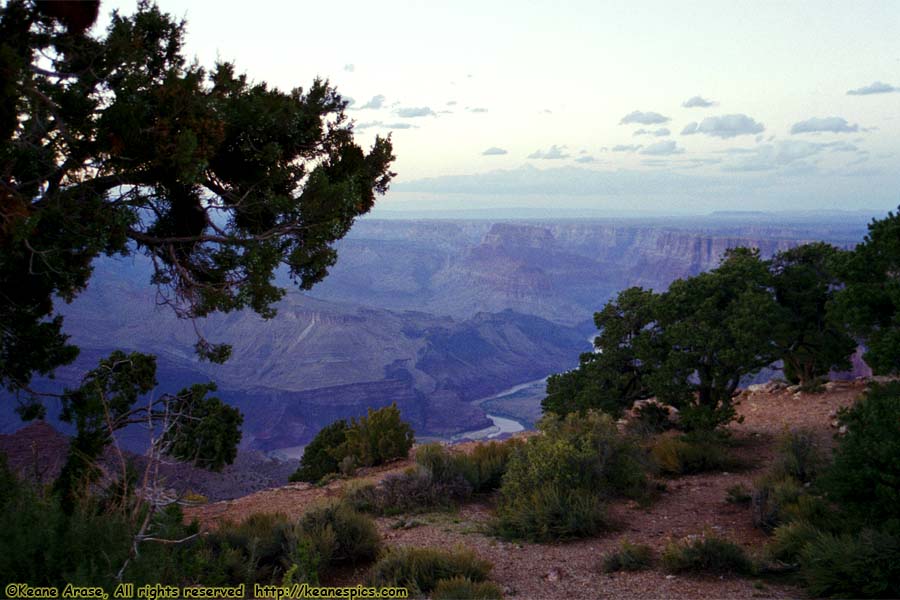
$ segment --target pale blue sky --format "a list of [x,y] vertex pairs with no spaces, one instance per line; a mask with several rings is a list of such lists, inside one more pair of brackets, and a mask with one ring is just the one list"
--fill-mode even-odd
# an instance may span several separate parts
[[[160,8],[188,20],[187,51],[205,64],[229,59],[253,78],[285,88],[307,85],[316,75],[326,77],[355,102],[352,112],[361,142],[368,144],[376,133],[394,132],[397,180],[380,209],[473,208],[515,206],[555,206],[664,212],[701,212],[718,209],[894,208],[900,202],[900,2],[825,2],[704,1],[554,2],[312,2],[159,0]],[[115,1],[101,6],[130,12],[135,3]]]

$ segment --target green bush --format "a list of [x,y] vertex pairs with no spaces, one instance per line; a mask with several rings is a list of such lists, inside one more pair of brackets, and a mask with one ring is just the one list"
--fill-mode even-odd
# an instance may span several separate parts
[[509,539],[523,539],[536,542],[548,542],[567,539],[593,536],[610,528],[605,502],[594,492],[580,488],[572,489],[561,489],[555,484],[545,484],[515,496],[506,498],[497,508],[496,515],[492,528],[496,535]]
[[737,484],[729,487],[726,491],[726,502],[739,505],[749,505],[752,500],[751,490],[742,484]]
[[792,563],[796,562],[805,546],[820,533],[818,529],[807,521],[799,520],[778,526],[774,531],[772,539],[767,548],[768,554],[772,559]]
[[673,573],[712,574],[727,574],[748,575],[754,573],[754,566],[744,549],[730,541],[716,537],[707,535],[680,543],[672,542],[668,544],[662,556],[662,561],[665,569]]
[[416,462],[428,471],[436,482],[447,483],[456,483],[456,479],[463,478],[469,485],[473,493],[487,493],[499,488],[507,468],[510,457],[515,450],[523,445],[523,440],[511,439],[504,442],[493,441],[475,446],[470,453],[454,452],[437,443],[428,444],[416,449]]
[[627,541],[623,540],[618,549],[604,556],[601,565],[601,572],[608,573],[619,571],[635,571],[649,569],[653,563],[653,550],[649,546],[642,544],[632,544]]
[[[147,513],[148,507],[142,505],[135,514],[105,505],[92,497],[84,497],[67,511],[57,495],[50,495],[19,479],[6,465],[5,455],[0,454],[0,582],[23,582],[35,586],[51,586],[62,587],[67,583],[86,586],[101,586],[111,595],[117,582],[114,576],[128,562],[123,574],[123,581],[139,584],[169,581],[187,585],[201,580],[202,558],[197,553],[201,540],[194,538],[176,546],[148,541],[139,544],[140,555],[128,561],[134,536]],[[185,525],[180,507],[173,505],[153,514],[149,527],[156,537],[163,539],[185,539],[197,533],[197,524]]]
[[900,536],[900,381],[882,385],[872,384],[863,398],[851,408],[840,413],[839,420],[847,429],[846,434],[840,438],[832,466],[823,474],[819,483],[829,498],[838,504],[846,517],[859,526],[875,526],[889,529]]
[[420,467],[409,469],[403,473],[386,477],[377,489],[377,500],[378,512],[385,515],[422,512],[435,509],[442,510],[452,509],[471,496],[471,486],[460,476],[454,476],[448,480],[438,480],[426,469]]
[[252,587],[254,583],[268,584],[280,582],[289,568],[296,562],[294,555],[298,541],[293,525],[285,515],[256,513],[239,523],[225,522],[205,538],[205,545],[209,553],[208,560],[211,569],[215,570],[216,577],[211,576],[213,580],[235,584],[242,583]]
[[413,430],[408,423],[402,421],[399,409],[395,403],[377,410],[369,409],[367,415],[353,420],[346,434],[344,456],[354,456],[357,464],[363,466],[375,466],[399,458],[406,458],[414,442]]
[[791,477],[802,483],[812,482],[820,472],[824,464],[824,459],[818,439],[813,431],[806,429],[796,429],[785,433],[779,440],[777,447],[777,456],[771,471],[777,474]]
[[374,484],[365,482],[351,481],[346,484],[342,491],[341,499],[351,507],[360,512],[378,514],[381,512],[381,501],[378,487]]
[[355,563],[370,561],[376,558],[381,547],[381,537],[372,519],[358,512],[345,502],[331,502],[308,510],[301,518],[298,525],[300,535],[310,539],[316,552],[324,565],[344,562]]
[[431,595],[432,600],[500,600],[503,596],[502,591],[497,584],[489,581],[476,582],[461,576],[439,580]]
[[453,457],[457,471],[467,480],[472,487],[474,493],[486,493],[499,489],[508,466],[511,455],[526,443],[520,439],[513,438],[502,442],[492,441],[486,444],[479,444],[469,454],[459,454]]
[[828,533],[821,533],[805,545],[800,554],[801,576],[811,594],[817,597],[847,597],[900,598],[900,537],[872,530],[864,530],[858,534],[835,535]]
[[614,497],[645,498],[649,491],[642,452],[631,439],[619,433],[610,416],[589,410],[585,415],[571,413],[561,420],[552,415],[542,419],[539,425],[544,435],[533,437],[511,455],[500,489],[495,529],[501,536],[545,541],[593,534],[608,527],[603,500]]
[[290,476],[290,481],[303,481],[315,483],[329,474],[338,472],[343,455],[348,427],[346,420],[338,420],[320,430],[314,438],[304,449],[299,468]]
[[675,428],[675,424],[670,418],[670,408],[658,402],[648,402],[635,409],[635,415],[628,423],[627,428],[633,433],[643,436],[655,435]]
[[723,439],[715,432],[697,431],[681,436],[662,436],[651,446],[651,455],[660,472],[669,475],[680,475],[714,471],[733,470],[743,466],[731,454]]
[[482,582],[486,580],[492,568],[491,562],[478,558],[472,551],[461,548],[451,551],[428,548],[403,547],[389,550],[372,568],[367,577],[366,584],[370,586],[383,587],[387,586],[406,587],[412,595],[432,592],[441,580],[449,580],[459,576],[474,582]]
[[801,496],[805,493],[803,488],[794,478],[768,474],[759,479],[756,483],[752,499],[754,525],[767,532],[773,531],[775,527],[789,520],[790,514],[788,507],[796,504]]

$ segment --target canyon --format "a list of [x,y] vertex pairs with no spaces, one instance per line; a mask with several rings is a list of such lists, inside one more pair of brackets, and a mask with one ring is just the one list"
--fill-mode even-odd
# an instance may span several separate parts
[[[198,361],[192,350],[197,337],[191,323],[177,319],[160,301],[150,281],[150,264],[140,256],[100,259],[88,288],[72,304],[62,306],[66,330],[83,350],[77,362],[38,384],[52,390],[73,385],[102,356],[115,349],[153,353],[158,356],[160,391],[175,391],[193,382],[216,381],[219,397],[240,408],[245,417],[241,452],[293,457],[326,424],[396,402],[420,438],[449,439],[463,432],[482,430],[492,425],[485,411],[531,426],[537,416],[542,387],[533,383],[550,374],[575,367],[595,331],[591,318],[617,291],[635,285],[662,291],[673,280],[714,267],[728,247],[755,246],[766,256],[807,241],[822,240],[848,248],[864,238],[869,215],[852,213],[792,216],[724,214],[692,219],[488,220],[360,220],[337,246],[339,259],[327,278],[308,292],[290,291],[277,306],[277,315],[269,321],[247,311],[215,315],[196,324],[210,341],[233,344],[233,357],[223,366]],[[4,401],[0,413],[0,433],[10,433],[21,426],[11,401]],[[533,382],[525,394],[481,405],[480,401],[523,382]],[[136,452],[141,449],[141,431],[128,431],[122,442]],[[55,419],[56,408],[49,406],[49,422],[64,432],[72,431]],[[290,285],[281,273],[278,282]]]

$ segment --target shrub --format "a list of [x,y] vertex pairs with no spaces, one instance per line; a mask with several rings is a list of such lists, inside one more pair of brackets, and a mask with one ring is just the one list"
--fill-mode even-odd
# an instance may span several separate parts
[[662,473],[670,475],[679,475],[739,468],[741,464],[733,458],[720,436],[714,433],[697,431],[691,434],[676,437],[664,436],[658,439],[651,448],[651,455],[656,465]]
[[754,573],[754,567],[743,548],[730,541],[716,537],[707,535],[680,543],[672,542],[668,544],[662,556],[663,565],[669,571],[675,573],[714,574],[729,574],[748,575]]
[[451,578],[438,581],[431,595],[432,600],[500,600],[503,596],[502,591],[497,584],[489,581],[476,582],[461,576]]
[[221,524],[218,529],[207,536],[205,544],[211,552],[210,564],[227,583],[244,583],[251,587],[254,583],[276,583],[281,581],[287,570],[296,562],[294,554],[298,540],[292,524],[285,515],[277,514],[256,513],[239,523],[226,522]]
[[525,442],[516,438],[512,438],[503,442],[492,441],[486,444],[479,444],[468,454],[460,454],[454,457],[457,470],[471,485],[474,493],[486,493],[499,489],[508,466],[511,455],[522,447]]
[[300,534],[309,539],[324,565],[344,562],[355,563],[375,560],[381,546],[381,539],[374,522],[371,518],[358,512],[348,504],[343,502],[331,502],[311,509],[302,516],[298,525]]
[[379,490],[375,484],[355,481],[350,481],[343,489],[341,497],[343,501],[356,510],[361,512],[378,514],[381,510]]
[[395,403],[377,410],[369,409],[368,415],[353,420],[347,431],[343,456],[353,456],[358,464],[364,466],[374,466],[399,458],[405,458],[414,442],[413,430],[408,423],[402,421],[399,409]]
[[452,479],[459,476],[459,469],[453,455],[442,445],[436,442],[423,445],[417,448],[415,455],[415,462],[429,472],[434,480],[439,481],[444,481]]
[[796,503],[804,493],[803,489],[797,481],[790,477],[780,477],[768,473],[757,481],[752,499],[754,525],[769,533],[776,527],[789,519],[788,507]]
[[299,468],[290,476],[290,481],[305,481],[314,484],[327,475],[338,472],[343,455],[348,427],[346,420],[338,420],[320,430],[314,438],[304,449]]
[[807,521],[799,520],[778,526],[774,531],[772,539],[768,546],[768,554],[772,559],[792,563],[797,561],[804,547],[820,533],[818,529]]
[[732,504],[745,505],[749,505],[752,500],[751,490],[742,484],[737,484],[729,487],[726,491],[726,502]]
[[[58,496],[45,494],[20,479],[6,467],[5,457],[0,453],[0,582],[25,582],[34,586],[55,586],[61,588],[66,584],[102,587],[111,595],[116,583],[115,576],[129,558],[135,533],[147,514],[147,506],[139,506],[136,514],[104,506],[95,497],[83,497],[66,511]],[[197,553],[201,540],[194,538],[176,546],[146,541],[139,544],[140,554],[129,562],[123,573],[123,580],[140,584],[162,581],[189,584],[204,580],[199,576],[200,560]],[[149,526],[156,536],[165,539],[189,538],[198,531],[196,524],[185,525],[180,507],[173,505],[155,513]]]
[[835,535],[828,533],[821,533],[804,546],[800,554],[801,575],[810,593],[817,597],[827,596],[836,597],[870,597],[893,598],[900,597],[900,537],[871,530],[864,530],[858,534]]
[[649,401],[642,404],[634,410],[634,417],[629,421],[627,426],[630,431],[636,434],[644,436],[653,435],[667,431],[675,428],[675,424],[670,417],[670,407],[658,402]]
[[493,441],[475,446],[470,453],[452,452],[437,443],[428,444],[416,449],[416,462],[429,471],[436,482],[457,484],[458,479],[464,479],[470,485],[472,493],[486,493],[499,488],[507,468],[510,457],[515,450],[523,445],[524,441],[512,439],[504,442]]
[[603,499],[621,496],[636,498],[647,497],[648,489],[642,453],[630,439],[620,434],[611,418],[605,414],[589,411],[585,415],[571,414],[561,420],[550,416],[540,422],[544,435],[534,437],[512,454],[501,485],[495,529],[503,536],[539,540],[548,540],[592,534],[607,527]]
[[773,473],[791,477],[802,483],[811,482],[819,473],[824,463],[821,449],[817,438],[812,430],[804,429],[796,429],[785,433],[779,440],[777,448],[778,452],[773,468]]
[[551,417],[542,419],[539,425],[544,435],[533,437],[511,456],[501,488],[501,497],[520,495],[544,484],[556,484],[562,489],[582,489],[591,490],[605,498],[622,496],[635,498],[642,497],[648,490],[644,457],[637,445],[629,438],[619,433],[611,417],[602,413],[590,411],[584,415],[572,414],[561,420]]
[[635,571],[647,569],[651,567],[653,562],[653,551],[649,546],[642,544],[632,544],[623,540],[618,549],[604,556],[602,561],[601,568],[602,572],[607,573],[619,571]]
[[610,528],[606,507],[602,499],[594,492],[579,488],[561,490],[557,485],[540,485],[532,490],[506,499],[497,508],[496,518],[492,527],[495,534],[508,539],[522,539],[538,542],[547,542],[595,535]]
[[368,575],[366,585],[380,587],[390,586],[405,587],[413,594],[428,593],[433,591],[441,580],[449,580],[459,576],[474,582],[485,581],[492,568],[491,563],[476,556],[472,551],[460,548],[453,551],[448,551],[431,548],[423,548],[404,547],[389,550],[372,568]]
[[900,381],[881,385],[871,385],[866,394],[855,406],[840,413],[839,421],[848,428],[845,434],[839,441],[833,464],[823,475],[819,483],[829,497],[837,503],[848,518],[858,526],[866,525],[884,527],[900,535]]

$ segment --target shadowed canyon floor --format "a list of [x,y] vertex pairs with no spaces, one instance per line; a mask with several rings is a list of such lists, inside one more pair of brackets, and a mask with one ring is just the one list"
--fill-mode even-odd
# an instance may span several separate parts
[[[794,597],[804,595],[801,589],[783,583],[753,578],[668,576],[659,566],[647,571],[601,574],[599,566],[603,554],[617,548],[621,540],[650,545],[659,555],[669,541],[710,530],[743,546],[753,555],[761,554],[768,537],[752,525],[751,509],[725,502],[727,489],[739,483],[748,487],[767,469],[775,453],[775,440],[785,429],[802,427],[814,430],[826,448],[833,445],[835,429],[831,426],[835,410],[853,403],[866,388],[863,381],[829,383],[825,392],[817,394],[795,393],[786,390],[743,392],[738,409],[744,423],[731,425],[735,442],[734,454],[749,466],[740,471],[710,473],[665,479],[666,489],[658,500],[645,509],[632,502],[619,502],[610,507],[617,528],[602,536],[560,544],[509,543],[485,534],[493,513],[490,501],[465,505],[456,512],[437,512],[404,517],[384,517],[376,520],[386,545],[450,547],[461,544],[494,564],[492,578],[504,588],[506,595],[524,598],[641,597],[696,598]],[[281,512],[295,518],[321,499],[339,496],[346,481],[335,481],[321,488],[301,483],[264,491],[238,499],[189,508],[186,517],[198,519],[205,528],[214,528],[223,520],[240,520],[255,512]],[[412,461],[402,461],[363,473],[357,479],[375,481],[409,467]],[[365,568],[340,572],[325,584],[351,584],[362,580]]]

